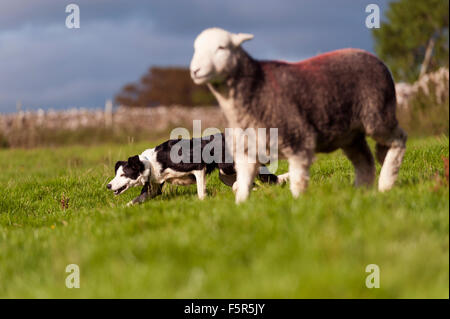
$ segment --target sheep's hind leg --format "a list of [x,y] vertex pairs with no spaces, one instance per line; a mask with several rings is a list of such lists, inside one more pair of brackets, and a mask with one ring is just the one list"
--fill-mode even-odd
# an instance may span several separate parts
[[374,159],[369,147],[366,141],[365,136],[361,134],[349,145],[343,148],[344,152],[354,166],[355,170],[355,186],[368,186],[372,185],[375,179],[375,168]]
[[[384,139],[374,136],[374,137],[379,145],[378,148],[382,148],[383,145],[388,148],[387,152],[385,155],[381,170],[379,179],[378,186],[379,191],[385,191],[390,190],[393,186],[398,176],[400,166],[401,166],[406,148],[407,134],[398,126],[393,132],[392,136],[388,138]],[[382,160],[384,154],[382,154],[378,160]]]
[[309,179],[309,168],[312,162],[313,156],[313,152],[309,151],[303,151],[288,157],[289,169],[290,189],[292,194],[295,199],[302,193],[306,191],[308,185]]

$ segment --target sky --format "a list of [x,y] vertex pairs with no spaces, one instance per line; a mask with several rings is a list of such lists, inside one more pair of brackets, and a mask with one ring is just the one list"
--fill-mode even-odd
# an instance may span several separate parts
[[[382,13],[388,6],[389,0],[183,0],[115,0],[80,0],[76,1],[52,0],[1,0],[0,5],[0,113],[14,112],[18,103],[24,110],[49,109],[63,109],[75,107],[98,108],[103,107],[107,99],[112,99],[126,83],[137,81],[152,65],[167,66],[188,66],[193,53],[193,43],[197,35],[204,29],[210,27],[220,27],[233,32],[253,33],[256,37],[242,46],[255,58],[297,61],[331,50],[348,47],[360,48],[373,52],[373,41],[370,30],[365,26],[366,6],[371,3],[378,4]],[[64,10],[69,3],[76,3],[80,9],[80,29],[67,29],[65,22],[68,15]]]

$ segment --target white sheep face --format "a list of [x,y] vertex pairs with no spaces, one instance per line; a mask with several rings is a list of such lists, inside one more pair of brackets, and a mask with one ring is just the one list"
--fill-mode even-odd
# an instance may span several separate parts
[[199,34],[194,43],[194,54],[190,66],[191,76],[195,84],[203,84],[213,80],[225,77],[237,64],[236,48],[240,46],[244,41],[252,39],[254,35],[241,33],[237,34],[231,33],[225,30],[217,28],[211,28],[205,30]]

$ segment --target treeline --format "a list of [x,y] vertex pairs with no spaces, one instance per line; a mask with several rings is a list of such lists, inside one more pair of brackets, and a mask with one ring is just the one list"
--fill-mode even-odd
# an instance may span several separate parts
[[190,76],[189,69],[178,67],[151,67],[146,74],[144,74],[138,82],[134,83],[126,84],[116,96],[115,99],[116,104],[120,105],[138,107],[151,107],[160,105],[164,105],[168,106],[173,105],[195,106],[216,105],[215,97],[209,91],[206,86],[199,86],[194,84]]
[[385,14],[386,18],[382,23],[380,28],[372,29],[375,42],[375,50],[377,54],[389,67],[396,81],[412,83],[428,73],[436,71],[441,67],[449,68],[449,0],[399,0],[390,2]]

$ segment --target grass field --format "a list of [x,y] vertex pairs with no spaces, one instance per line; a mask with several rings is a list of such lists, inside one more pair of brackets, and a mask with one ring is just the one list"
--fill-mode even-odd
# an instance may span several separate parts
[[[397,186],[389,193],[379,193],[374,189],[356,189],[352,187],[353,169],[341,152],[320,156],[312,166],[310,188],[300,199],[292,199],[288,187],[264,186],[253,192],[250,201],[236,207],[231,189],[221,184],[216,173],[209,178],[207,200],[197,200],[195,187],[166,187],[163,196],[139,206],[128,208],[123,206],[140,191],[135,188],[116,198],[104,187],[112,176],[114,162],[140,152],[154,143],[27,150],[0,150],[0,298],[126,297],[149,298],[407,298],[449,298],[449,188],[435,175],[444,176],[441,156],[449,156],[449,141],[446,136],[410,140]],[[377,264],[380,268],[380,289],[368,289],[365,285],[367,264]],[[65,288],[67,264],[77,264],[80,268],[80,289]],[[68,199],[68,209],[62,209],[61,197]],[[287,171],[286,163],[281,162],[281,172]]]

